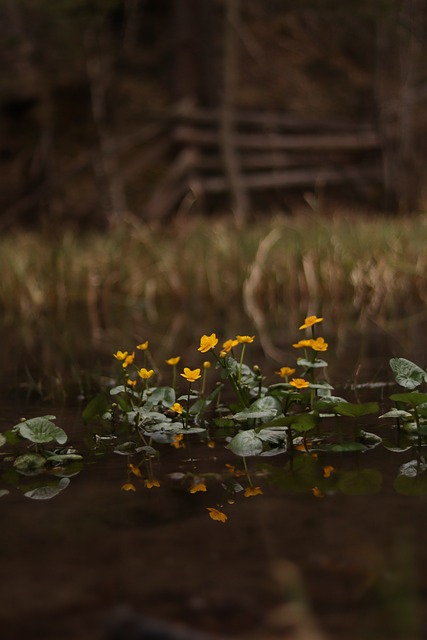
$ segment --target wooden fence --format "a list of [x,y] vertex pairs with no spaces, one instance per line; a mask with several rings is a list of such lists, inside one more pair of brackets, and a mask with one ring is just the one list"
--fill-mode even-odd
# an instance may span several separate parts
[[152,219],[166,218],[191,192],[195,198],[205,199],[218,194],[228,195],[232,204],[236,189],[243,190],[247,202],[251,203],[251,193],[258,191],[286,191],[298,189],[313,189],[323,186],[352,184],[360,187],[364,185],[381,186],[381,146],[378,133],[372,126],[338,121],[311,121],[274,112],[238,112],[235,117],[232,132],[228,132],[228,140],[224,140],[223,115],[220,110],[188,110],[175,112],[170,118],[170,132],[174,154],[169,166],[151,195],[145,212]]

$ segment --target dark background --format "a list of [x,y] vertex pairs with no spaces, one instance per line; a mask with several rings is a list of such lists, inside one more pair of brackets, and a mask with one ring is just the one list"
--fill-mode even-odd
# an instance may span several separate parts
[[233,213],[240,221],[276,208],[288,211],[320,192],[332,199],[345,200],[388,212],[413,211],[423,204],[427,82],[425,66],[427,6],[423,0],[301,0],[297,3],[286,0],[2,0],[0,10],[0,231],[18,225],[71,224],[80,228],[106,226],[126,216],[163,222],[180,213]]

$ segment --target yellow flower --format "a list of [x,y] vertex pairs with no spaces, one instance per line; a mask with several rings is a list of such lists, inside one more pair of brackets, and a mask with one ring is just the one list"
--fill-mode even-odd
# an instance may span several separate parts
[[126,351],[123,352],[119,350],[114,354],[113,355],[116,359],[120,361],[124,361],[127,357],[128,356],[128,352]]
[[206,370],[210,368],[211,366],[211,365],[210,361],[204,361],[203,364],[203,368]]
[[183,406],[180,403],[176,402],[171,406],[171,408],[172,410],[179,414],[182,414],[183,410]]
[[239,343],[253,343],[255,336],[239,335],[238,336],[237,334],[236,339],[238,342]]
[[157,479],[153,478],[152,478],[144,481],[144,486],[149,489],[153,488],[154,487],[160,487],[160,483]]
[[218,342],[218,338],[217,338],[215,333],[213,333],[209,336],[205,335],[203,335],[200,340],[200,345],[198,349],[201,353],[205,353],[209,351],[214,348],[217,344]]
[[226,522],[228,518],[226,514],[220,511],[215,508],[207,508],[209,515],[213,520],[218,521],[225,523]]
[[239,344],[239,341],[236,339],[229,339],[223,343],[222,350],[223,351],[227,352],[228,354],[230,350]]
[[209,448],[215,448],[215,442],[211,440],[207,442],[208,449]]
[[169,359],[165,361],[168,364],[172,366],[174,366],[178,364],[181,358],[180,356],[176,356],[176,357],[169,358]]
[[134,475],[137,477],[142,477],[141,471],[140,471],[139,467],[130,463],[128,466],[133,475]]
[[186,379],[189,383],[192,383],[201,378],[200,369],[201,368],[197,368],[194,370],[192,370],[186,367],[185,367],[183,371],[184,372],[179,374]]
[[125,491],[137,491],[133,483],[127,482],[122,485],[121,489]]
[[153,369],[147,370],[146,368],[142,367],[142,368],[138,370],[138,374],[143,380],[147,380],[154,374],[154,370]]
[[200,481],[199,481],[194,484],[193,485],[189,490],[190,493],[193,494],[201,491],[202,492],[206,492],[207,490],[207,488],[204,482]]
[[324,495],[320,489],[316,486],[312,488],[312,492],[313,496],[317,497],[318,498],[323,498],[324,496]]
[[128,379],[127,382],[128,385],[132,387],[135,387],[137,383],[137,381],[135,378],[134,380]]
[[246,471],[236,469],[235,466],[227,463],[226,462],[225,466],[235,477],[246,476]]
[[300,330],[308,328],[314,325],[315,324],[323,321],[323,318],[318,318],[317,316],[313,315],[306,318],[305,318],[304,322],[299,328]]
[[313,339],[309,342],[311,342],[311,348],[316,351],[326,351],[328,347],[328,343],[326,343],[323,337],[318,337],[317,339]]
[[335,470],[333,466],[329,465],[323,467],[323,475],[325,478],[329,478]]
[[310,383],[306,380],[302,378],[294,378],[288,383],[292,386],[298,389],[301,389],[306,388],[310,386]]
[[134,360],[135,356],[135,354],[133,353],[128,355],[127,356],[122,363],[122,367],[125,368],[127,368],[129,364],[132,364]]
[[259,487],[249,487],[245,489],[244,493],[244,497],[249,497],[263,494],[262,489]]
[[148,340],[136,346],[138,347],[135,347],[139,350],[143,351],[148,349],[149,341],[148,343]]
[[227,355],[227,351],[225,350],[221,350],[219,354],[219,355],[221,358],[225,358]]
[[281,377],[283,378],[287,378],[290,375],[294,374],[296,370],[293,368],[292,368],[285,366],[286,367],[281,367],[280,370],[275,372],[277,374]]
[[303,339],[292,345],[295,349],[296,348],[310,347],[311,345],[312,340],[310,339]]
[[182,433],[174,435],[174,438],[170,444],[173,447],[177,449],[181,448],[185,448],[185,444],[183,441],[184,435]]

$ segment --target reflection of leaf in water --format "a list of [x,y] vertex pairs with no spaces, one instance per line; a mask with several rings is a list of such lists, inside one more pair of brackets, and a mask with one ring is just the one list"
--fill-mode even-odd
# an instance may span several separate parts
[[31,475],[38,474],[45,465],[46,461],[42,455],[34,453],[27,453],[17,457],[14,462],[13,466],[18,472],[24,475]]
[[38,487],[32,490],[28,491],[23,494],[30,499],[43,500],[50,499],[56,496],[70,484],[70,478],[62,478],[57,484],[53,485],[46,485]]
[[4,490],[0,490],[0,498],[6,496],[4,495],[8,495],[10,493],[9,490],[3,489]]
[[269,468],[270,472],[270,481],[274,484],[288,491],[296,493],[311,491],[312,487],[323,482],[323,475],[322,470],[317,460],[308,455],[301,455],[288,462],[284,467],[279,469],[272,467]]
[[383,476],[379,470],[366,468],[367,469],[362,469],[343,473],[338,482],[338,489],[347,495],[368,495],[378,493],[381,489]]

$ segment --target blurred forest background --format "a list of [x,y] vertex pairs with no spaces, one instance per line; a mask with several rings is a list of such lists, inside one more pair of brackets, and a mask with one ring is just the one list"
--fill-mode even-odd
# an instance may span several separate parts
[[389,212],[409,212],[423,207],[427,127],[427,78],[426,61],[427,4],[422,0],[249,0],[2,0],[0,7],[0,59],[3,70],[0,79],[0,231],[16,226],[67,225],[79,228],[103,228],[130,217],[145,221],[168,221],[175,215],[229,213],[243,223],[254,214],[292,210],[296,203],[318,203],[323,197]]

